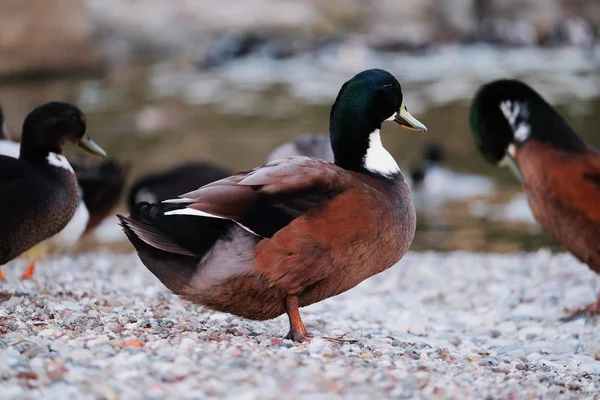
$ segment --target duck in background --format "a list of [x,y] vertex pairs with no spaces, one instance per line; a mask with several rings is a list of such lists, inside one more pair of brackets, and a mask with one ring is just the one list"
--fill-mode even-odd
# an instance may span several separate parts
[[[492,179],[480,175],[456,173],[444,166],[445,156],[442,146],[438,143],[430,142],[425,144],[420,162],[408,169],[406,180],[409,185],[417,209],[431,207],[438,207],[445,202],[461,201],[478,197],[489,196],[497,189]],[[268,163],[282,158],[298,156],[316,157],[334,163],[334,159],[329,138],[325,135],[307,134],[276,148],[267,158]]]
[[[504,79],[488,83],[480,88],[473,100],[470,113],[470,122],[476,146],[488,162],[509,168],[522,183],[533,214],[543,230],[594,271],[600,274],[600,152],[585,143],[551,105],[546,102],[536,91],[521,81]],[[600,312],[600,295],[596,301],[578,310],[565,320],[583,316],[597,316]]]
[[329,137],[325,135],[315,134],[307,134],[297,138],[294,140],[279,146],[271,152],[267,158],[267,163],[284,158],[300,156],[313,157],[319,158],[329,162],[334,162],[334,157]]
[[[129,192],[127,201],[131,213],[136,204],[142,202],[155,203],[174,198],[180,194],[192,191],[199,187],[230,176],[232,171],[208,162],[192,162],[177,166],[164,172],[152,173],[140,177],[132,186]],[[325,135],[307,134],[276,148],[267,158],[267,163],[283,158],[297,156],[317,157],[327,161],[333,162],[333,155],[329,138]]]
[[111,212],[115,208],[122,196],[130,170],[130,164],[117,161],[113,159],[109,159],[98,163],[90,163],[83,160],[73,160],[72,165],[76,175],[79,186],[81,190],[83,203],[89,212],[89,218],[85,227],[83,234],[87,234],[94,230]]
[[[89,138],[85,137],[86,129],[85,117],[79,109],[71,104],[59,102],[51,102],[36,108],[28,114],[23,124],[19,158],[0,155],[0,219],[2,226],[0,233],[0,265],[4,265],[41,242],[55,235],[65,228],[77,213],[81,197],[74,171],[67,159],[62,154],[62,146],[70,142],[93,154],[105,157],[105,152]],[[23,278],[30,278],[34,271],[31,265]],[[4,279],[3,273],[0,278]]]
[[174,198],[180,194],[194,190],[199,187],[227,177],[231,175],[232,171],[222,167],[217,166],[208,162],[192,162],[177,166],[164,172],[152,173],[142,176],[134,183],[129,191],[127,202],[131,213],[134,209],[135,205],[142,202],[155,203]]
[[416,218],[409,190],[397,164],[381,143],[380,131],[383,121],[394,121],[407,128],[422,131],[427,129],[407,112],[399,82],[384,70],[367,70],[357,75],[343,85],[331,110],[330,117],[331,140],[336,163],[305,157],[285,158],[244,173],[238,173],[161,204],[138,203],[129,217],[119,216],[123,228],[145,266],[170,289],[183,298],[216,310],[256,320],[267,320],[287,312],[291,326],[287,337],[295,341],[312,339],[301,319],[299,309],[350,289],[369,277],[387,269],[400,260],[411,244],[415,234]]
[[457,173],[444,166],[445,156],[443,148],[440,144],[429,142],[424,145],[421,162],[409,169],[409,182],[415,205],[417,209],[424,208],[438,207],[443,204],[449,202],[462,201],[478,197],[489,196],[496,190],[496,186],[490,178],[478,175]]
[[546,39],[546,44],[555,47],[565,47],[569,46],[584,49],[592,50],[598,39],[598,29],[590,19],[574,14],[556,24]]
[[[79,187],[79,203],[75,213],[65,228],[55,235],[26,252],[23,256],[31,262],[25,272],[21,275],[21,279],[32,279],[35,268],[35,262],[44,256],[47,252],[49,247],[60,248],[69,248],[75,245],[83,235],[93,230],[110,212],[116,205],[123,191],[129,170],[129,166],[112,160],[106,160],[96,164],[87,163],[79,159],[69,161],[75,172]],[[2,118],[4,135],[0,135],[0,154],[19,159],[20,149],[20,143],[13,140],[8,133],[2,108],[0,106],[0,118]]]

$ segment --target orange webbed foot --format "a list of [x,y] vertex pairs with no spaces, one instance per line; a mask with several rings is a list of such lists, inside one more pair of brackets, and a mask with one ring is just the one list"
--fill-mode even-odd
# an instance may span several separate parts
[[21,276],[20,279],[23,280],[32,280],[35,270],[35,262],[31,262],[25,271]]
[[291,340],[296,343],[309,342],[313,339],[314,336],[307,332],[295,332],[291,329],[286,336],[283,338]]
[[[306,342],[310,342],[315,336],[308,332],[302,321],[299,313],[298,300],[297,296],[288,296],[286,299],[286,307],[290,325],[290,329],[285,338],[297,343]],[[340,344],[349,343],[356,343],[356,340],[332,338],[328,337],[323,337],[324,340]]]

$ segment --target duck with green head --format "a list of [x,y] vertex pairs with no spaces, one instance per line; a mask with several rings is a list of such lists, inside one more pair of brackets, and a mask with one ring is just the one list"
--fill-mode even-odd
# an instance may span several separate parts
[[256,320],[270,319],[287,312],[290,324],[288,338],[299,342],[311,338],[300,317],[299,308],[339,294],[395,264],[410,247],[415,233],[416,217],[409,190],[395,161],[381,143],[380,130],[384,121],[394,121],[409,129],[424,131],[425,127],[407,112],[399,82],[389,73],[382,70],[370,70],[360,73],[343,85],[331,110],[330,131],[335,163],[308,157],[294,157],[277,160],[248,172],[240,173],[207,185],[162,204],[139,203],[130,217],[119,216],[125,232],[144,264],[170,289],[183,298],[216,310]]
[[[576,257],[596,272],[600,272],[600,152],[584,142],[550,104],[543,99],[536,91],[524,83],[517,80],[498,80],[482,86],[475,96],[470,110],[470,122],[476,145],[487,161],[495,165],[508,167],[522,183],[534,216],[545,232],[554,238]],[[600,313],[600,295],[598,300],[578,311],[578,315]]]

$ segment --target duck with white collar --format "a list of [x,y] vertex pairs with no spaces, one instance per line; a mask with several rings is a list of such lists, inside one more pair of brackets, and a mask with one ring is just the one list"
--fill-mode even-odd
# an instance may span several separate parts
[[124,230],[145,266],[172,291],[184,298],[213,309],[256,320],[267,320],[287,312],[291,326],[287,337],[295,341],[310,340],[312,336],[302,322],[298,309],[349,290],[364,280],[391,267],[405,254],[414,239],[416,216],[408,187],[397,164],[381,143],[380,130],[384,121],[393,121],[409,129],[424,131],[426,127],[408,113],[399,82],[389,73],[382,70],[368,70],[360,73],[343,85],[330,112],[330,134],[335,163],[308,157],[293,157],[275,161],[248,172],[238,173],[161,204],[138,203],[130,216],[119,216]]
[[[85,116],[78,108],[70,104],[61,102],[51,102],[33,109],[25,119],[22,130],[19,159],[0,154],[0,221],[3,228],[0,232],[0,265],[7,263],[46,239],[60,232],[75,215],[80,203],[80,192],[73,169],[62,152],[62,146],[68,143],[76,144],[91,153],[105,157],[105,152],[89,138],[85,136],[86,130]],[[4,278],[0,271],[0,279]]]

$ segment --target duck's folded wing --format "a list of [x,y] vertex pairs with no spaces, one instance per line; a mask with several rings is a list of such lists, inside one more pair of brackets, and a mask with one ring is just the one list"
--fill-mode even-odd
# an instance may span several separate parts
[[228,219],[233,220],[247,230],[261,237],[270,237],[304,212],[334,197],[343,191],[345,180],[351,178],[346,171],[328,162],[319,159],[304,157],[292,157],[273,162],[246,173],[242,173],[211,183],[170,202],[187,203],[187,207],[170,213]]

